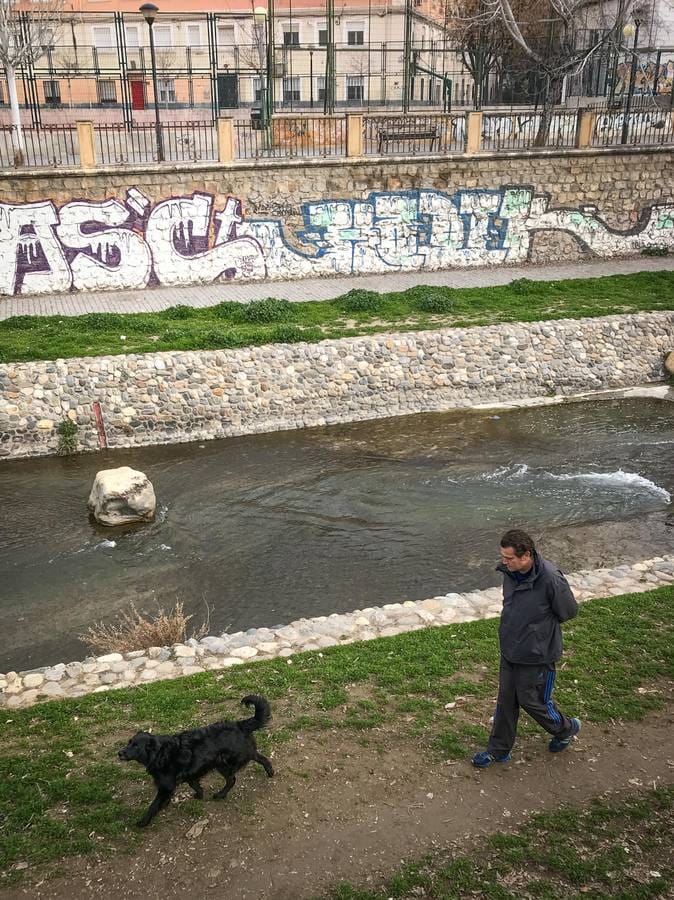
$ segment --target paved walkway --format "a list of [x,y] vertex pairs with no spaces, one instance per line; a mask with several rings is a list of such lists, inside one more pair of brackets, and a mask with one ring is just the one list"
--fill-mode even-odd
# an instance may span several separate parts
[[584,261],[541,266],[529,264],[520,266],[459,269],[325,278],[309,278],[290,281],[216,283],[183,287],[161,287],[136,290],[8,297],[0,297],[0,320],[19,315],[49,315],[72,316],[92,312],[111,312],[130,313],[159,311],[178,304],[184,304],[196,307],[208,307],[223,301],[249,302],[272,296],[294,302],[332,299],[356,288],[381,292],[402,291],[417,285],[433,285],[460,288],[502,285],[523,277],[541,281],[596,277],[645,271],[674,270],[674,256],[653,258],[641,257]]

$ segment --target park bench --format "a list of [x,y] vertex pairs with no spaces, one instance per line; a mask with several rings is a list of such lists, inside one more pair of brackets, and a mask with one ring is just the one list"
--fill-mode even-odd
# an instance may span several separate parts
[[432,151],[436,140],[440,138],[440,130],[438,124],[419,124],[402,122],[398,123],[387,123],[380,128],[378,132],[378,152],[381,153],[383,145],[393,142],[406,141],[430,141],[430,151]]

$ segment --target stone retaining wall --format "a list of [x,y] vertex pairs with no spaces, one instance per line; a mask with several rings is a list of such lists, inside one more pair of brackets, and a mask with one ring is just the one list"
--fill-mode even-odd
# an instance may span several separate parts
[[[423,628],[500,616],[502,601],[501,587],[490,589],[465,593],[451,593],[426,600],[387,604],[380,608],[368,608],[347,613],[300,620],[282,627],[253,629],[233,634],[226,633],[168,647],[158,647],[126,653],[113,653],[68,664],[60,664],[19,673],[0,674],[0,707],[15,708],[29,706],[40,700],[82,696],[86,694],[227,668],[256,660],[289,657],[298,652],[319,651],[328,647],[394,635]],[[620,565],[613,569],[583,570],[567,577],[578,601],[644,591],[674,583],[674,556],[655,558],[631,565]]]
[[176,285],[233,280],[281,279],[493,265],[634,254],[645,248],[674,248],[674,149],[668,147],[499,152],[474,155],[335,159],[261,160],[229,164],[127,166],[96,170],[47,170],[0,173],[0,295],[143,288],[153,284]]
[[109,447],[117,447],[197,440],[450,409],[557,394],[563,396],[589,390],[630,387],[664,378],[664,356],[674,348],[674,312],[660,312],[579,320],[509,324],[397,334],[387,334],[311,343],[270,345],[235,350],[155,353],[0,365],[0,456],[15,457],[54,453],[58,444],[57,426],[65,415],[79,425],[79,447],[91,450],[100,448],[94,404],[99,404]]

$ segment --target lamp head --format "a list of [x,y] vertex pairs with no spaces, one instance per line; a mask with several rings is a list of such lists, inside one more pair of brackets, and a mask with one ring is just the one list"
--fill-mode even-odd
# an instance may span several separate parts
[[255,20],[258,24],[262,24],[266,20],[267,16],[267,11],[264,7],[258,6],[254,8],[253,14]]
[[635,24],[627,23],[622,27],[622,33],[625,39],[629,39],[633,37],[636,32],[636,28]]
[[146,3],[139,7],[139,11],[143,16],[148,25],[152,25],[154,21],[159,10],[157,6],[152,3]]

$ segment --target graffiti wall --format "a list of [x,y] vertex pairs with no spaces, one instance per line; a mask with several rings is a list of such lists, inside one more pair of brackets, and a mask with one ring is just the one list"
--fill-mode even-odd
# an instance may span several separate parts
[[552,208],[548,197],[525,185],[505,185],[498,189],[465,189],[450,193],[424,189],[372,192],[365,200],[330,200],[304,203],[301,210],[303,227],[288,228],[282,218],[246,218],[240,200],[231,196],[216,210],[212,196],[202,191],[153,202],[136,187],[128,187],[124,197],[101,201],[73,200],[58,207],[51,201],[0,204],[0,295],[134,288],[142,288],[151,284],[180,285],[239,279],[271,279],[491,265],[526,261],[536,232],[562,232],[572,235],[585,250],[602,257],[630,254],[650,246],[674,248],[674,202],[649,206],[634,226],[625,232],[609,228],[596,207]]

